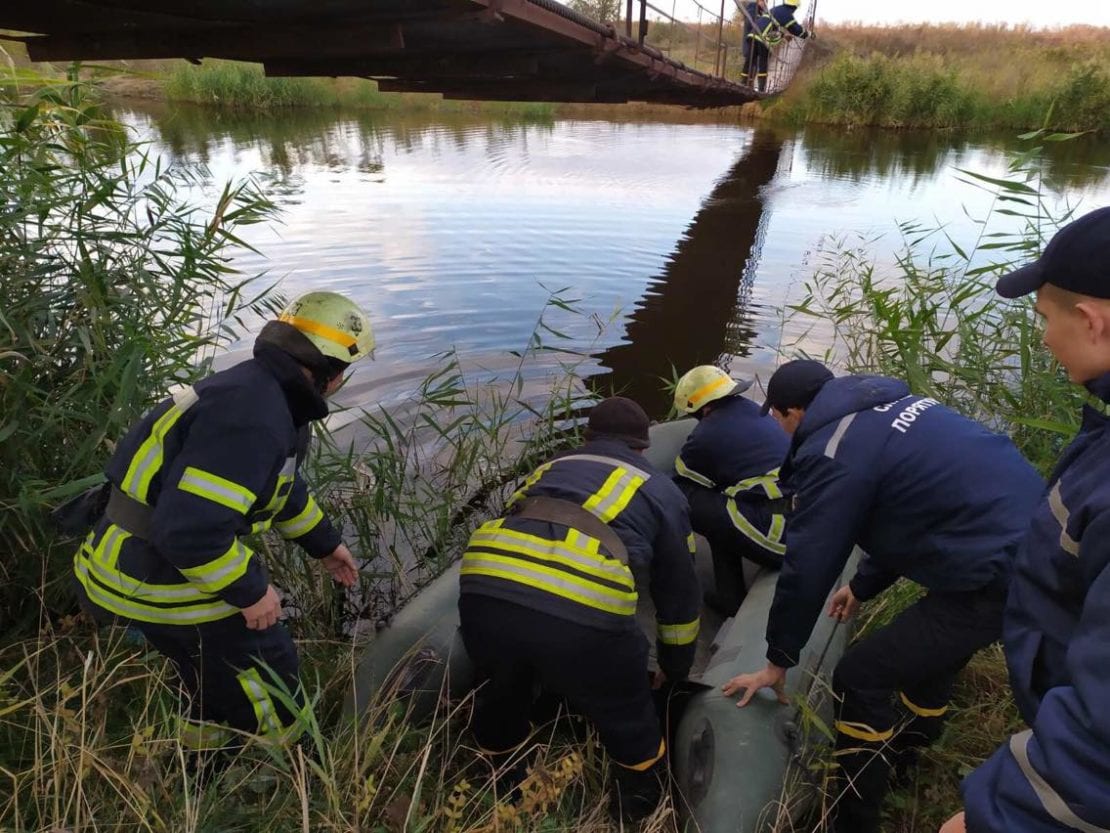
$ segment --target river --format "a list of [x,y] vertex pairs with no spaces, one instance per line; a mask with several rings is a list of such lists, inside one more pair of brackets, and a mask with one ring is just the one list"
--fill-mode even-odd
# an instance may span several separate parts
[[[796,334],[780,310],[811,276],[816,252],[831,239],[857,241],[885,263],[900,249],[899,221],[944,224],[954,241],[969,247],[981,231],[971,218],[986,214],[992,197],[962,180],[961,168],[1002,177],[1017,140],[924,133],[811,128],[795,131],[700,121],[678,114],[673,122],[618,121],[582,118],[524,123],[461,115],[302,110],[248,115],[186,107],[122,107],[115,113],[173,163],[207,168],[197,199],[210,199],[225,180],[254,176],[283,210],[281,224],[249,228],[247,240],[263,254],[240,252],[234,262],[246,273],[266,271],[288,295],[316,287],[345,292],[370,309],[379,343],[375,361],[361,364],[340,397],[346,406],[402,405],[446,350],[455,350],[467,371],[488,379],[512,372],[551,291],[576,300],[577,314],[549,308],[545,343],[582,354],[576,370],[595,390],[627,392],[660,418],[670,405],[659,378],[701,363],[719,363],[736,375],[765,377]],[[1083,210],[1110,203],[1110,144],[1087,138],[1051,146],[1046,181],[1053,201]],[[539,396],[571,352],[550,353],[527,365],[525,396]]]

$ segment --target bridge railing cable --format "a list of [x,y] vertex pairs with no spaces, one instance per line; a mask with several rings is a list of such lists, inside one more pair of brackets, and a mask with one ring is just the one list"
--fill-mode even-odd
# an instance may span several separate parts
[[[642,46],[654,47],[669,57],[715,77],[743,83],[751,77],[743,74],[747,33],[757,28],[743,1],[735,0],[738,11],[734,18],[726,17],[726,0],[721,0],[720,8],[709,8],[697,0],[685,0],[685,6],[697,8],[698,21],[682,21],[675,16],[673,3],[669,11],[649,0],[625,0],[623,19],[614,22],[618,29],[623,22],[625,36],[636,41]],[[808,40],[796,38],[784,32],[781,42],[771,50],[765,93],[771,95],[784,91],[792,81],[801,63]],[[817,1],[810,0],[803,25],[812,33]],[[653,23],[667,23],[666,35],[657,37],[652,35]],[[681,44],[676,36],[677,31],[686,33]],[[649,19],[649,11],[658,17]]]

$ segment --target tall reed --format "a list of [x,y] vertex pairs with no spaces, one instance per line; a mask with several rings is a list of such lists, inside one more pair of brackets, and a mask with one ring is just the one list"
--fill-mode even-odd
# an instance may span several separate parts
[[48,523],[44,510],[90,484],[123,430],[172,385],[189,381],[204,372],[203,354],[232,331],[236,314],[258,304],[228,260],[229,246],[242,246],[239,229],[272,218],[274,207],[249,183],[226,187],[209,212],[183,201],[178,190],[189,180],[185,173],[166,169],[116,123],[103,117],[84,84],[53,83],[21,96],[22,86],[4,86],[0,121],[0,554],[0,632],[10,634],[39,617],[44,593],[47,609],[62,610],[73,541],[60,540]]

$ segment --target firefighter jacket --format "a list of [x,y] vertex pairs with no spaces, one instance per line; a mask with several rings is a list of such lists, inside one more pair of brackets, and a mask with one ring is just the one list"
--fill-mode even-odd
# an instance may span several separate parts
[[795,17],[796,7],[785,4],[781,4],[770,9],[769,13],[780,30],[793,36],[804,39],[808,37],[809,33],[805,28]]
[[735,527],[755,544],[778,554],[784,551],[783,539],[785,521],[781,514],[773,514],[770,529],[758,529],[743,513],[744,506],[782,497],[778,482],[779,468],[789,448],[789,439],[771,417],[761,415],[759,406],[738,394],[713,403],[708,414],[700,419],[684,444],[675,462],[676,480],[685,488],[690,484],[720,492],[728,502],[729,515]]
[[801,23],[796,20],[794,16],[795,8],[784,4],[772,8],[767,12],[755,18],[754,28],[746,36],[772,47],[777,46],[786,34],[801,38],[807,38],[810,34]]
[[308,491],[297,469],[307,442],[307,424],[326,415],[328,406],[303,375],[300,364],[272,345],[256,344],[254,358],[204,379],[156,406],[122,438],[106,469],[107,480],[129,497],[151,508],[147,538],[141,538],[105,518],[96,524],[75,556],[75,574],[89,602],[119,617],[153,623],[193,625],[233,616],[262,597],[270,581],[264,563],[242,539],[274,527],[284,538],[296,541],[313,557],[324,557],[337,547],[341,539]]
[[[1110,595],[1110,419],[1090,406],[1084,408],[1081,431],[1064,453],[1050,479],[1047,493],[1033,512],[1030,528],[1017,557],[1004,622],[1004,644],[1013,694],[1022,716],[1031,730],[1016,734],[966,779],[963,786],[968,832],[982,833],[1110,830]],[[1110,373],[1088,385],[1093,394],[1110,403]]]
[[618,441],[598,438],[535,469],[512,498],[511,505],[527,497],[551,497],[578,504],[610,527],[627,549],[628,565],[613,557],[599,541],[568,526],[510,515],[483,524],[471,536],[461,566],[460,592],[492,596],[588,626],[609,630],[637,628],[635,617],[638,598],[635,575],[646,576],[657,617],[657,655],[660,667],[670,680],[685,678],[692,664],[699,624],[700,592],[693,563],[694,541],[685,497],[668,477],[653,470],[645,457]]
[[1007,581],[1015,552],[1044,486],[1041,478],[1005,436],[999,435],[939,404],[935,399],[913,396],[902,381],[872,376],[847,376],[829,380],[811,403],[794,435],[781,478],[794,503],[786,535],[787,551],[768,621],[768,660],[784,668],[795,665],[826,599],[856,544],[867,554],[850,583],[853,592],[861,600],[871,599],[902,575],[936,592],[963,592]]

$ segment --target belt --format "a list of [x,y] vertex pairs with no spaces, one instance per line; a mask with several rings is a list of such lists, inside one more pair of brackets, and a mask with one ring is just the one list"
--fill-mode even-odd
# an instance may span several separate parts
[[573,502],[545,496],[527,497],[518,502],[510,513],[512,517],[544,521],[567,526],[599,541],[612,557],[627,565],[629,560],[627,550],[622,540],[611,527],[583,507]]
[[113,486],[103,516],[110,522],[137,538],[149,540],[154,508],[140,502]]

